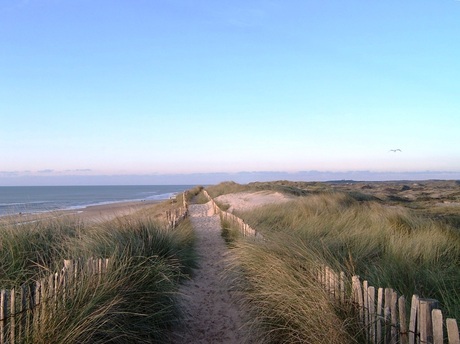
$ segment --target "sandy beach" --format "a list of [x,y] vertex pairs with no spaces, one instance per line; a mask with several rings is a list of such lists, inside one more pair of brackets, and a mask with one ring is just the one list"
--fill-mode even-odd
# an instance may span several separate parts
[[158,201],[147,201],[125,202],[107,204],[103,205],[89,206],[85,208],[79,210],[73,213],[83,220],[86,221],[90,221],[109,220],[114,218],[118,216],[123,216],[131,214],[137,211],[148,207],[154,204],[160,203],[162,201]]
[[123,216],[128,215],[140,210],[161,202],[157,200],[150,200],[148,201],[144,201],[122,202],[99,205],[89,206],[79,209],[65,210],[45,212],[36,214],[30,213],[7,215],[0,218],[0,222],[11,223],[25,223],[40,220],[46,220],[67,217],[74,217],[86,223],[89,222],[98,222],[107,221],[119,216]]

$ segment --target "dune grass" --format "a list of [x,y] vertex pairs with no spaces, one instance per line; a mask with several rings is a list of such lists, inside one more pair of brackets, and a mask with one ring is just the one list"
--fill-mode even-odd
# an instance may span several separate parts
[[57,262],[62,263],[62,259],[66,256],[66,247],[64,243],[70,238],[76,237],[81,228],[81,223],[73,218],[55,218],[23,224],[13,222],[5,224],[0,227],[0,284],[1,288],[9,289],[27,282],[46,267],[54,266]]
[[400,293],[409,297],[413,294],[438,299],[446,315],[460,319],[460,268],[460,234],[457,230],[436,221],[414,215],[408,208],[390,206],[370,201],[360,202],[345,193],[326,193],[300,198],[284,204],[270,205],[250,211],[237,214],[268,238],[271,233],[277,235],[276,244],[281,247],[293,242],[301,242],[304,248],[316,253],[320,261],[326,259],[327,264],[334,268],[343,270],[349,275],[358,274],[372,285],[380,287],[392,287]]
[[240,294],[241,305],[248,315],[246,325],[250,330],[256,342],[265,343],[321,343],[342,344],[359,342],[361,334],[351,307],[337,308],[325,291],[317,282],[311,268],[324,261],[302,242],[291,240],[283,235],[271,235],[270,240],[256,243],[249,241],[236,241],[232,250],[231,261],[233,276],[238,276],[231,284],[237,286],[236,292]]
[[157,211],[143,212],[85,226],[76,219],[60,219],[19,225],[2,226],[0,230],[0,284],[2,288],[10,288],[26,283],[31,283],[62,268],[63,259],[99,257],[110,258],[109,270],[97,278],[84,274],[78,279],[75,295],[66,299],[66,303],[45,313],[41,320],[44,325],[38,330],[31,331],[25,339],[24,343],[148,343],[167,340],[168,327],[177,322],[180,316],[175,299],[180,281],[187,277],[195,265],[196,259],[193,246],[194,236],[190,222],[186,219],[172,231],[159,219]]
[[234,244],[240,239],[242,239],[242,235],[238,227],[231,221],[226,220],[222,218],[221,219],[221,235],[223,238],[226,244],[230,247],[234,247]]
[[246,184],[240,184],[230,181],[207,187],[206,189],[210,195],[214,198],[224,194],[242,192],[246,192],[269,191],[278,192],[293,196],[305,196],[311,194],[315,194],[326,190],[330,190],[330,187],[325,184],[314,182],[297,182],[287,181],[265,182],[253,182]]
[[[357,317],[354,310],[345,305],[341,308],[329,300],[322,287],[316,284],[312,271],[324,264],[332,267],[337,271],[344,271],[349,278],[356,273],[376,287],[391,287],[409,299],[412,294],[439,300],[444,316],[460,319],[460,233],[457,228],[435,218],[400,205],[387,204],[375,197],[355,191],[350,193],[322,190],[314,185],[307,185],[308,195],[283,204],[272,204],[251,210],[234,213],[263,234],[264,240],[258,241],[245,240],[231,224],[222,222],[222,234],[232,249],[232,264],[235,271],[231,276],[238,276],[233,283],[239,291],[242,305],[250,315],[248,323],[259,342],[276,343],[346,343],[363,342],[361,327],[356,322]],[[215,197],[222,194],[252,190],[254,186],[225,183],[208,192]],[[306,186],[287,183],[288,188]],[[269,190],[279,189],[279,185],[274,185]],[[304,193],[289,193],[300,195]]]

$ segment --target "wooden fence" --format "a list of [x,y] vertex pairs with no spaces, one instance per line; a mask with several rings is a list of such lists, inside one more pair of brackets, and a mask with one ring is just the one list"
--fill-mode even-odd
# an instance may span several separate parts
[[[458,325],[456,319],[447,318],[445,322],[437,300],[420,298],[416,295],[412,295],[409,313],[406,308],[408,304],[404,296],[399,296],[392,288],[377,288],[373,286],[369,286],[367,281],[361,281],[359,276],[352,276],[350,281],[342,271],[338,273],[329,267],[323,265],[317,272],[318,281],[330,295],[332,301],[341,304],[352,303],[356,308],[363,331],[363,335],[366,343],[377,344],[424,344],[428,343],[437,344],[460,344]],[[207,192],[203,190],[205,195],[212,205],[215,213],[221,215],[221,219],[230,220],[237,224],[241,232],[246,236],[263,237],[259,233],[248,225],[241,219],[230,213],[221,210]]]
[[364,336],[367,343],[380,343],[391,344],[395,343],[412,344],[432,343],[437,344],[447,343],[452,344],[460,344],[458,327],[456,319],[447,319],[443,322],[443,316],[438,301],[431,299],[421,299],[416,294],[412,296],[409,311],[407,308],[408,304],[404,296],[400,296],[391,288],[377,288],[373,286],[369,286],[367,281],[361,281],[359,276],[352,276],[348,282],[343,272],[337,273],[327,266],[323,266],[319,270],[317,275],[319,281],[334,301],[340,303],[351,302],[355,305],[364,332]]
[[64,260],[64,266],[59,272],[53,273],[46,277],[30,285],[22,285],[21,287],[9,290],[1,289],[0,296],[0,344],[11,344],[24,342],[34,331],[38,331],[42,325],[42,320],[56,309],[67,300],[72,298],[78,287],[78,283],[83,275],[92,278],[98,278],[107,271],[110,263],[109,259],[91,259],[84,261],[80,259],[74,260]]
[[[73,297],[82,278],[93,278],[97,279],[106,272],[110,264],[110,260],[106,258],[92,258],[85,261],[81,259],[71,260],[64,260],[64,265],[61,270],[37,281],[33,284],[25,285],[9,290],[4,289],[0,291],[0,344],[10,344],[21,343],[30,339],[31,333],[39,330],[43,323],[43,319],[60,306]],[[184,194],[182,207],[166,212],[167,221],[170,228],[175,228],[188,214],[188,203]]]
[[166,211],[166,217],[168,222],[168,226],[173,229],[177,227],[180,222],[188,216],[188,212],[187,208],[184,208],[180,207],[173,210],[170,210]]
[[175,209],[166,211],[166,217],[169,227],[173,229],[177,227],[180,222],[185,219],[188,215],[188,205],[186,197],[186,192],[183,193],[183,198],[182,207],[176,208]]
[[229,212],[221,210],[220,208],[210,196],[206,190],[202,190],[205,196],[211,204],[212,208],[213,206],[214,214],[220,215],[221,219],[227,221],[231,222],[236,225],[240,232],[246,237],[262,238],[261,234],[246,223],[240,218]]

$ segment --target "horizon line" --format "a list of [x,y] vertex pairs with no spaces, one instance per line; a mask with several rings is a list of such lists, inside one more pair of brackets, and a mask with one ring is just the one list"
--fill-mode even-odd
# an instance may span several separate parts
[[206,172],[151,174],[101,174],[87,175],[83,174],[41,175],[34,174],[24,175],[7,175],[0,173],[0,186],[63,186],[104,185],[214,185],[226,181],[232,181],[243,184],[251,182],[262,182],[286,180],[291,181],[320,182],[327,182],[348,180],[356,182],[399,181],[446,180],[460,180],[460,172],[454,171],[386,171],[353,170],[349,171],[330,171],[309,170],[296,172],[276,171],[251,171],[229,172]]

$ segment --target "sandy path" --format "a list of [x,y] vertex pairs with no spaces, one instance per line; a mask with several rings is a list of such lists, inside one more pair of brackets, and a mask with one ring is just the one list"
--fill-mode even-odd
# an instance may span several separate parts
[[197,252],[199,256],[199,267],[195,272],[193,279],[181,286],[180,292],[182,296],[180,301],[185,313],[186,318],[182,327],[175,330],[173,334],[173,343],[181,344],[190,343],[241,343],[245,342],[244,334],[241,328],[242,322],[238,308],[232,301],[232,296],[221,277],[222,273],[226,268],[226,263],[222,260],[228,250],[221,235],[220,218],[212,214],[209,204],[203,205],[189,205],[189,212],[197,237]]

